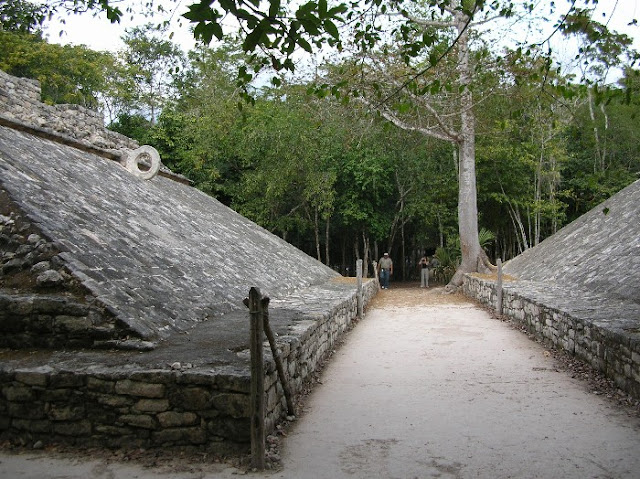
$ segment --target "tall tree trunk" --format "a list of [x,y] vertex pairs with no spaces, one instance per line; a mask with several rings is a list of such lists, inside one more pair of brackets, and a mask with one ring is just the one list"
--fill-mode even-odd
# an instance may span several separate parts
[[461,264],[447,286],[449,290],[462,284],[464,274],[479,271],[484,272],[488,270],[488,260],[479,243],[478,230],[477,195],[475,161],[475,119],[473,111],[473,99],[470,87],[471,79],[471,68],[469,62],[469,39],[467,29],[468,18],[463,12],[456,12],[455,18],[457,30],[459,34],[458,45],[459,50],[457,67],[461,91],[461,110],[460,119],[461,123],[460,138],[458,142],[459,150],[459,186],[458,209],[459,230],[462,258]]
[[604,128],[605,132],[603,142],[602,140],[601,163],[601,169],[603,172],[606,168],[607,152],[607,135],[606,135],[609,125],[608,115],[605,110],[605,103],[600,103],[600,109],[604,119]]
[[442,219],[440,211],[439,210],[436,214],[438,222],[439,242],[439,246],[444,249],[444,235]]
[[318,209],[314,207],[314,231],[316,247],[316,252],[318,261],[322,261],[321,254],[321,250],[319,230],[319,224]]
[[377,262],[380,257],[379,248],[377,241],[378,240],[374,240],[374,247],[373,256]]
[[329,257],[330,249],[330,217],[327,217],[325,224],[325,264],[330,267],[330,255]]
[[346,236],[343,236],[342,239],[341,249],[342,261],[342,273],[347,275],[348,277],[347,264],[347,247]]
[[[592,124],[594,136],[595,146],[594,172],[600,171],[604,171],[605,167],[605,160],[606,150],[602,145],[593,106],[594,101],[592,91],[589,87],[588,91],[588,98],[587,98],[590,117]],[[601,110],[605,117],[605,130],[608,125],[608,118],[604,109],[604,105],[601,104]]]
[[358,259],[361,259],[359,248],[359,239],[357,233],[355,236],[353,245],[354,249],[354,253],[355,257],[352,265],[350,265],[349,269],[353,268],[354,274],[355,272],[354,276],[357,276],[356,264]]
[[405,226],[404,218],[401,225],[401,253],[402,259],[401,257],[402,263],[401,262],[402,270],[402,280],[406,282],[406,264],[405,257],[406,259],[405,244],[405,230],[404,226]]
[[541,234],[541,208],[540,208],[542,201],[542,184],[543,168],[545,149],[545,142],[544,131],[541,134],[541,149],[537,166],[536,167],[534,182],[535,185],[534,200],[535,209],[533,213],[534,215],[534,222],[533,247],[539,243]]
[[363,260],[363,268],[362,277],[367,279],[368,275],[368,268],[370,252],[370,245],[369,238],[366,236],[364,231],[362,232],[364,249]]

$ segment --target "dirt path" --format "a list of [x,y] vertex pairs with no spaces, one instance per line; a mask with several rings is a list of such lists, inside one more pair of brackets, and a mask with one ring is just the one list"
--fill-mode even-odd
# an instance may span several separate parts
[[[282,467],[278,472],[248,475],[275,479],[372,478],[635,478],[640,468],[640,422],[634,410],[617,406],[609,399],[592,393],[585,382],[560,369],[552,354],[506,323],[500,322],[462,297],[439,294],[439,289],[394,288],[380,293],[368,310],[365,319],[347,335],[344,345],[336,350],[321,377],[322,382],[305,401],[302,417],[289,429],[281,447]],[[0,478],[24,479],[127,478],[151,479],[232,478],[244,472],[226,465],[189,463],[192,458],[154,463],[124,462],[113,457],[75,457],[33,453],[15,455],[0,452]]]
[[307,402],[307,411],[290,433],[283,450],[284,469],[277,478],[519,478],[636,478],[640,469],[640,421],[607,400],[586,391],[585,383],[572,378],[564,371],[558,371],[552,354],[517,330],[493,318],[463,298],[437,294],[437,290],[393,289],[381,292],[365,320],[350,334],[346,344],[335,354],[323,375],[324,381]]

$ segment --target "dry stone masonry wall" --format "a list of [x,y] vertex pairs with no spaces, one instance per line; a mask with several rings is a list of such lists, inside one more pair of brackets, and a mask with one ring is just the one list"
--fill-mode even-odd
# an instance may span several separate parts
[[[247,367],[230,367],[198,368],[176,363],[164,368],[142,369],[130,366],[111,368],[105,365],[87,363],[82,370],[72,370],[61,364],[15,368],[10,362],[0,366],[0,438],[17,441],[26,445],[58,443],[66,443],[80,446],[135,447],[194,447],[217,453],[248,452],[250,436],[250,375]],[[351,325],[357,311],[357,297],[342,286],[336,284],[333,289],[313,288],[288,301],[280,301],[275,305],[274,314],[280,307],[293,308],[319,295],[329,299],[325,307],[305,314],[277,338],[278,345],[289,385],[294,395],[298,395],[339,339]],[[266,430],[271,433],[286,414],[286,403],[271,354],[265,352]],[[371,280],[364,284],[365,303],[377,292],[377,284]],[[248,350],[237,353],[248,360]]]
[[[503,314],[533,334],[546,345],[565,351],[584,361],[614,380],[619,388],[636,397],[640,397],[640,330],[638,326],[640,315],[640,305],[598,295],[591,292],[526,281],[508,281],[503,285]],[[466,275],[463,288],[465,294],[492,308],[497,308],[497,296],[496,281],[473,275]]]
[[125,371],[95,371],[83,373],[55,370],[46,366],[38,369],[7,371],[0,372],[2,381],[2,400],[0,404],[0,428],[5,438],[16,438],[26,444],[47,444],[59,442],[81,446],[136,447],[203,446],[220,453],[245,448],[248,437],[248,387],[247,376],[240,375],[202,372],[182,373],[169,370]]
[[41,102],[41,91],[39,81],[11,76],[0,70],[0,117],[68,137],[90,146],[106,150],[118,151],[135,149],[139,146],[137,142],[118,133],[108,130],[104,127],[104,120],[101,113],[76,105],[48,105]]
[[10,201],[6,192],[0,188],[0,347],[17,348],[68,348],[91,347],[100,344],[105,345],[133,333],[117,323],[113,315],[109,314],[104,307],[91,298],[87,291],[71,276],[59,254],[60,246],[43,238],[28,219],[10,207]]

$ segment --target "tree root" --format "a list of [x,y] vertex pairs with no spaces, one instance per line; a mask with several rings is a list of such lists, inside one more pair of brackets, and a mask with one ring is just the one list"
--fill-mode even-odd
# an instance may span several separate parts
[[444,289],[444,294],[452,294],[458,291],[463,283],[464,274],[476,272],[485,274],[489,274],[497,271],[497,266],[492,264],[484,250],[481,251],[476,261],[476,266],[475,271],[468,271],[459,266],[454,275]]

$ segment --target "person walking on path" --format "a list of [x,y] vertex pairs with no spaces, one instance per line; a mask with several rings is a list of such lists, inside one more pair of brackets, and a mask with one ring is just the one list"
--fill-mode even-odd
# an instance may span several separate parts
[[385,252],[383,256],[378,263],[379,275],[382,289],[389,289],[390,276],[393,275],[393,262],[389,256],[389,253]]
[[420,260],[419,265],[420,269],[421,281],[421,288],[429,288],[429,276],[430,272],[431,262],[428,256],[424,255]]

